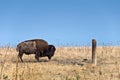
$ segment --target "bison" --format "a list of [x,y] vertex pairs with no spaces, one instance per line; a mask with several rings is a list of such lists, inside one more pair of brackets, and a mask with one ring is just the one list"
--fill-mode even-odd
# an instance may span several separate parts
[[30,40],[27,40],[22,42],[18,44],[16,49],[19,53],[18,56],[21,60],[23,62],[22,58],[23,54],[30,55],[31,54],[35,54],[35,59],[36,57],[37,61],[39,61],[39,57],[46,57],[47,56],[49,60],[50,60],[53,55],[54,57],[54,53],[56,49],[54,45],[48,45],[47,41],[46,41],[42,39],[34,39]]

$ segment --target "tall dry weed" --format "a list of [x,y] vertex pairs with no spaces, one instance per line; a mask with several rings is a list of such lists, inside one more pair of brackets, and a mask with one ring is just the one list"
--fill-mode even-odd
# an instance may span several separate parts
[[8,50],[9,52],[10,47],[8,46],[9,47],[5,48],[5,52],[1,54],[4,54],[3,60],[1,60],[1,68],[0,75],[0,79],[3,80],[3,74],[4,76],[3,72],[4,66],[6,62],[7,56]]

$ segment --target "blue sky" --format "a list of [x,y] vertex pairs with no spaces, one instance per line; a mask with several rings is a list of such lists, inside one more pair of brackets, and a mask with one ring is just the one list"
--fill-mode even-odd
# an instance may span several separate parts
[[91,44],[91,39],[95,38],[96,39],[97,39],[99,46],[103,43],[111,43],[116,45],[116,43],[120,42],[120,0],[0,0],[0,44],[3,45],[9,44],[14,45],[18,44],[20,42],[25,40],[37,38],[41,38],[46,40],[50,43],[48,44],[61,45],[76,45]]

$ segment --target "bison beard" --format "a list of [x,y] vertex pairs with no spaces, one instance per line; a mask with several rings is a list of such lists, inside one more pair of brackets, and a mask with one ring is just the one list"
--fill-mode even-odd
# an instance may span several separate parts
[[34,40],[30,40],[24,41],[18,44],[16,50],[19,51],[18,57],[20,58],[22,62],[23,62],[22,58],[23,54],[27,54],[27,55],[31,54],[35,54],[35,59],[36,57],[37,61],[39,61],[39,57],[43,57],[47,56],[50,60],[52,56],[53,56],[56,49],[55,48],[53,45],[48,45],[48,44],[45,40],[39,39],[32,39]]

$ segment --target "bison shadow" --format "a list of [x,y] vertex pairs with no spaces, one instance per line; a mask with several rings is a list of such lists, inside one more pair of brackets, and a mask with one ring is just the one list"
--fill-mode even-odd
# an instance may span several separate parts
[[31,60],[25,59],[23,60],[25,61],[21,62],[21,60],[16,61],[18,60],[12,60],[13,63],[18,63],[16,62],[20,63],[33,63],[45,62],[49,62],[49,60],[47,59],[40,59],[39,62],[36,60]]
[[[62,59],[54,58],[50,60],[43,58],[39,60],[39,62],[38,61],[34,59],[32,59],[28,60],[30,59],[24,59],[24,62],[21,62],[21,60],[18,60],[18,63],[36,63],[45,62],[45,63],[48,62],[52,62],[63,65],[72,65],[70,64],[75,65],[77,65],[82,66],[87,63],[91,63],[91,60],[89,59]],[[13,63],[17,63],[17,60],[12,60]]]
[[72,65],[70,64],[74,65],[77,65],[82,66],[88,63],[91,63],[91,60],[89,59],[57,59],[55,58],[50,61],[54,61],[58,63],[58,64],[67,65]]

